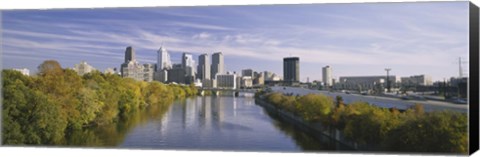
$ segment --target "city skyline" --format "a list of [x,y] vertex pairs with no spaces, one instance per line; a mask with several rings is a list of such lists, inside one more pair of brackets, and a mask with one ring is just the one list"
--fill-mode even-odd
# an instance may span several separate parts
[[[346,76],[385,75],[384,68],[392,68],[391,74],[398,76],[409,76],[422,74],[431,75],[433,80],[441,80],[459,75],[456,60],[460,57],[468,61],[468,18],[456,18],[467,17],[468,2],[442,2],[440,3],[406,3],[350,4],[346,5],[328,4],[305,5],[250,6],[190,7],[126,8],[105,9],[33,10],[3,11],[3,68],[29,68],[33,73],[43,60],[52,59],[58,60],[65,68],[72,67],[83,59],[99,70],[118,66],[124,58],[124,47],[131,46],[135,48],[140,63],[156,63],[157,50],[164,45],[169,52],[174,63],[179,63],[183,52],[191,53],[196,61],[199,55],[206,53],[222,52],[225,57],[225,70],[239,72],[243,69],[252,68],[256,71],[271,71],[277,74],[282,74],[282,57],[297,56],[301,58],[300,67],[300,81],[313,80],[322,80],[321,67],[329,65],[334,68],[333,77]],[[463,66],[465,75],[469,66]],[[445,8],[449,14],[441,13]]]

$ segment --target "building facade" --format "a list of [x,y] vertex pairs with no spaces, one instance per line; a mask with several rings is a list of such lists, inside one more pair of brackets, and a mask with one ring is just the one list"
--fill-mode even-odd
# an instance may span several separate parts
[[193,58],[192,54],[187,53],[183,53],[182,56],[182,66],[185,70],[185,75],[188,76],[195,76],[195,62]]
[[242,76],[247,76],[253,78],[254,78],[254,71],[251,69],[246,69],[242,70]]
[[172,68],[172,64],[170,56],[167,50],[162,45],[158,51],[157,52],[157,62],[156,71],[160,71],[164,69],[168,69],[167,70]]
[[297,57],[288,57],[283,59],[283,65],[284,81],[287,82],[293,83],[294,82],[298,82],[300,81],[299,62],[299,58]]
[[412,76],[406,77],[401,77],[401,82],[402,86],[429,86],[433,85],[433,84],[431,76],[425,75],[416,75]]
[[326,66],[322,68],[322,80],[324,84],[324,86],[329,87],[333,85],[332,80],[332,70],[330,66]]
[[237,87],[237,76],[234,74],[219,74],[217,75],[216,76],[216,87],[219,88],[232,89],[236,89]]
[[248,76],[242,76],[241,79],[240,87],[243,88],[251,88],[253,86],[253,82],[252,77]]
[[143,64],[143,80],[149,82],[153,81],[155,69],[155,65],[153,64]]
[[224,56],[223,56],[222,52],[215,52],[217,53],[213,53],[212,56],[211,72],[211,79],[216,78],[215,76],[218,74],[225,74]]
[[[387,77],[385,76],[344,76],[339,78],[339,82],[336,88],[348,90],[357,90],[361,91],[374,90],[379,90],[383,91],[386,86],[387,88]],[[394,84],[399,81],[395,75],[391,75],[390,77],[389,75],[389,81]]]
[[178,84],[185,84],[185,71],[182,65],[183,64],[173,64],[172,69],[169,69],[167,73],[168,73],[168,82],[172,83],[174,82]]
[[77,74],[82,76],[83,75],[87,73],[89,73],[96,69],[95,68],[87,63],[86,61],[82,61],[78,64],[75,64],[73,70],[77,72]]
[[198,60],[197,74],[197,78],[202,80],[210,80],[211,76],[210,71],[211,70],[210,66],[210,62],[208,54],[203,54],[201,55],[200,55]]

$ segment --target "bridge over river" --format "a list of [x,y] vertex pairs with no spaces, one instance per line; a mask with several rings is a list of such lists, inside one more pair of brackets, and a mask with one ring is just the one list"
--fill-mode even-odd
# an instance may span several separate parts
[[198,90],[199,95],[205,95],[205,91],[211,91],[213,96],[214,95],[227,94],[227,95],[232,94],[236,96],[237,96],[241,93],[251,93],[253,94],[260,90],[259,88],[254,88],[242,89],[224,88],[219,88],[205,87],[201,87],[203,88],[198,88],[199,92]]

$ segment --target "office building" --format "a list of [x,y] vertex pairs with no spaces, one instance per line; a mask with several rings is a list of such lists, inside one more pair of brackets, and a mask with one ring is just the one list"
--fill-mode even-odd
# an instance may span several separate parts
[[[379,90],[383,91],[384,88],[387,87],[387,77],[385,76],[344,76],[339,78],[339,83],[337,84],[337,88],[348,90],[358,90],[362,91],[371,90]],[[391,75],[390,74],[389,79],[393,86],[395,86],[395,83],[399,81],[395,75]]]
[[30,69],[25,68],[19,69],[13,68],[15,69],[11,69],[13,70],[21,72],[23,75],[29,76],[30,71],[28,70]]
[[78,64],[75,64],[73,70],[77,72],[77,74],[82,76],[83,75],[87,73],[89,73],[96,69],[95,68],[87,63],[86,61],[82,61]]
[[172,68],[172,65],[170,56],[167,50],[162,45],[158,51],[157,52],[157,60],[156,71],[160,71],[166,69],[168,69],[167,70]]
[[243,88],[251,88],[253,85],[253,81],[251,76],[242,76],[241,79],[240,87]]
[[178,84],[185,84],[185,71],[182,65],[183,64],[173,64],[171,69],[168,70],[168,82],[174,83],[172,82],[174,82]]
[[283,59],[283,65],[284,81],[288,83],[299,82],[300,75],[299,70],[299,58],[297,57],[288,57]]
[[126,48],[125,54],[125,58],[124,63],[127,63],[131,61],[135,61],[135,53],[132,47],[130,46]]
[[185,70],[185,76],[190,76],[188,77],[195,76],[195,62],[193,58],[192,54],[187,53],[183,53],[182,56],[182,66]]
[[[153,65],[151,64],[147,65],[143,65],[137,62],[135,58],[135,52],[133,48],[129,46],[129,47],[126,48],[125,55],[125,62],[121,64],[120,70],[121,72],[121,76],[125,78],[132,78],[139,81],[151,81],[152,78],[153,80],[153,72],[151,75],[150,72],[153,71]],[[144,73],[148,72],[148,74]]]
[[144,73],[143,80],[149,82],[153,81],[155,69],[155,65],[153,64],[143,64],[144,69],[143,67]]
[[332,80],[332,70],[330,66],[325,66],[327,67],[323,67],[322,70],[322,80],[324,84],[324,86],[329,87],[333,85]]
[[203,80],[210,80],[211,76],[210,71],[211,70],[210,66],[210,62],[208,54],[203,54],[201,55],[200,55],[198,60],[197,74],[197,78]]
[[264,73],[258,73],[253,80],[253,85],[255,86],[264,85],[265,80]]
[[242,70],[242,76],[248,76],[252,78],[254,78],[254,71],[251,69],[246,69]]
[[429,86],[433,85],[433,84],[431,76],[425,75],[416,75],[412,76],[406,77],[401,77],[401,82],[402,86]]
[[217,74],[216,77],[216,87],[219,88],[232,89],[236,89],[237,87],[237,78],[236,74]]
[[213,54],[212,53],[212,57],[211,72],[210,70],[212,80],[218,74],[225,74],[224,56],[223,56],[222,52],[217,52]]

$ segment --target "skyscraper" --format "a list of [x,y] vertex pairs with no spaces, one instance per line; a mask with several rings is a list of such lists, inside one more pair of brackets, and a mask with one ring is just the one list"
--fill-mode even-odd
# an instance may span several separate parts
[[125,54],[125,59],[124,63],[128,63],[130,61],[134,61],[135,59],[135,53],[132,47],[130,46],[129,45],[126,49]]
[[208,54],[203,54],[199,56],[199,63],[197,69],[197,78],[201,79],[202,80],[209,80],[211,77],[210,70],[210,63]]
[[289,82],[287,83],[299,82],[299,58],[297,57],[287,57],[283,59],[283,64],[284,81]]
[[322,68],[322,80],[325,86],[332,86],[332,74],[331,67],[327,65],[327,66]]
[[212,55],[211,76],[211,78],[214,79],[216,74],[223,74],[225,73],[224,64],[224,57],[222,53],[223,52],[217,52]]
[[172,67],[171,59],[169,54],[166,49],[162,45],[158,51],[156,52],[158,53],[157,58],[157,67],[156,71],[160,71],[164,69],[171,69]]
[[242,72],[242,76],[248,76],[252,78],[254,78],[254,73],[252,69],[243,69]]
[[138,63],[135,59],[135,53],[132,47],[130,47],[130,46],[126,48],[125,55],[125,61],[122,65],[121,63],[121,76],[124,77],[132,78],[136,80],[143,81],[145,80],[145,75],[144,66]]
[[194,70],[195,64],[195,60],[194,62],[192,54],[187,53],[183,53],[182,56],[182,66],[185,70],[185,75],[188,76],[194,76],[195,74],[195,68]]

